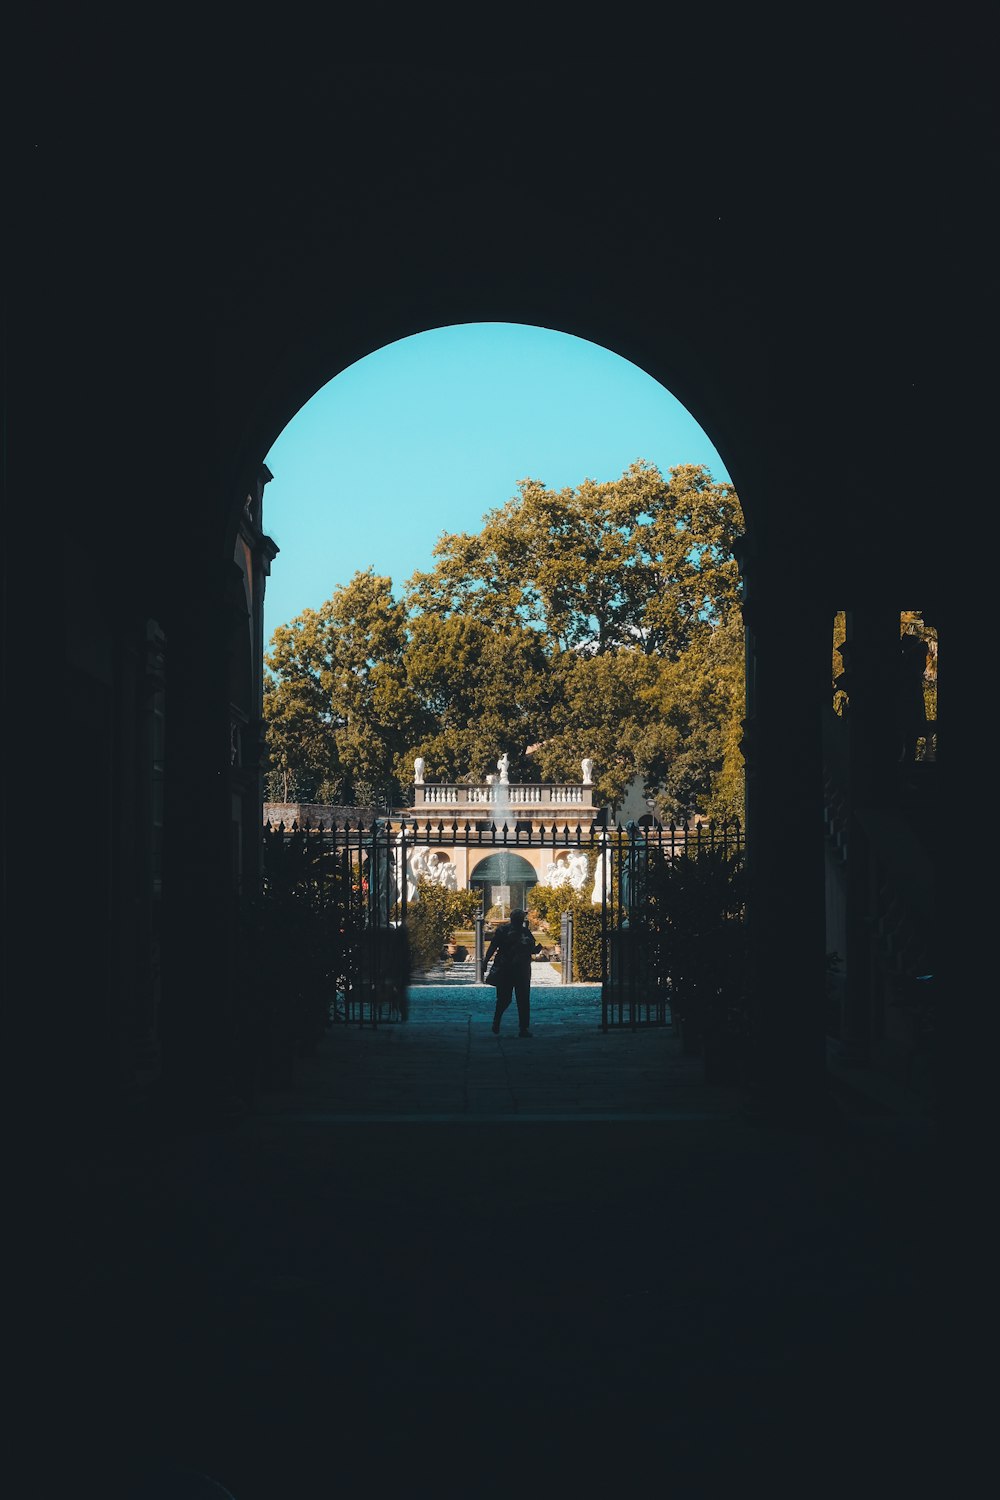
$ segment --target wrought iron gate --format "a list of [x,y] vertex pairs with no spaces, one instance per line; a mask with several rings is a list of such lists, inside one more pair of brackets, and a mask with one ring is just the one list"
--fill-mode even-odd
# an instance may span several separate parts
[[735,822],[725,825],[699,824],[691,831],[631,824],[603,835],[599,871],[602,890],[602,1028],[661,1026],[684,1022],[690,1040],[709,1023],[709,1013],[717,1014],[743,986],[743,925],[745,845],[741,825]]
[[602,1030],[669,1025],[710,987],[711,946],[718,946],[720,926],[739,921],[744,843],[740,825],[700,825],[693,831],[631,824],[625,828],[523,827],[407,819],[264,827],[264,893],[306,913],[329,954],[327,976],[339,1020],[372,1026],[406,1019],[409,966],[407,915],[414,893],[414,855],[448,859],[450,851],[466,850],[467,858],[496,852],[571,851],[587,855],[586,903],[576,915],[577,933],[590,915],[595,939],[599,917],[600,981]]

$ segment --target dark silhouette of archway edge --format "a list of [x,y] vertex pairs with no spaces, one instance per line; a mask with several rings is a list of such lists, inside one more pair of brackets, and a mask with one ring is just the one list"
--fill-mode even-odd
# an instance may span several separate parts
[[287,367],[287,381],[264,393],[250,441],[250,456],[242,460],[234,494],[246,493],[251,475],[278,435],[318,391],[355,363],[398,341],[445,327],[497,323],[543,328],[575,337],[610,350],[650,375],[685,406],[716,446],[735,485],[734,470],[749,473],[751,464],[740,461],[739,442],[738,424],[728,419],[726,393],[698,377],[704,372],[695,371],[693,378],[686,378],[681,360],[659,358],[661,352],[645,340],[623,338],[609,327],[564,326],[553,318],[529,320],[508,308],[502,315],[491,300],[477,313],[461,318],[444,316],[448,309],[443,308],[441,320],[413,324],[401,318],[386,338],[380,327],[378,342],[369,347],[350,345],[351,353],[339,353],[343,346],[340,336],[335,339],[339,354],[331,361],[330,344],[299,346]]
[[[96,788],[125,826],[132,815],[112,749],[111,653],[129,648],[132,625],[153,616],[166,627],[171,728],[173,957],[163,1009],[169,1057],[205,1055],[225,1036],[228,843],[225,595],[234,517],[261,458],[297,408],[339,370],[395,339],[449,323],[500,319],[557,328],[608,347],[647,371],[683,402],[719,448],[744,504],[754,554],[744,567],[758,700],[748,738],[756,804],[771,813],[753,840],[758,885],[771,905],[760,947],[781,943],[781,973],[769,975],[779,1071],[799,1065],[812,1088],[820,1033],[812,1024],[781,1048],[782,1015],[790,1036],[822,987],[822,933],[814,898],[822,877],[822,762],[814,724],[829,678],[829,615],[860,602],[947,603],[952,665],[991,637],[946,585],[937,547],[942,473],[973,441],[967,472],[993,472],[985,255],[990,236],[956,232],[953,215],[927,213],[928,195],[981,206],[987,142],[963,65],[960,107],[944,119],[936,49],[933,89],[918,100],[928,134],[894,135],[847,104],[839,69],[832,111],[804,72],[816,110],[790,117],[783,87],[771,99],[780,129],[771,143],[754,136],[752,111],[692,111],[651,91],[641,132],[603,110],[551,114],[482,106],[480,79],[466,82],[463,109],[428,128],[427,77],[415,73],[412,90],[363,72],[334,120],[325,65],[321,128],[283,152],[276,112],[234,111],[233,150],[218,151],[182,110],[157,111],[170,133],[169,153],[149,156],[141,129],[115,130],[116,151],[92,151],[85,126],[98,91],[87,72],[88,101],[57,151],[33,146],[14,187],[25,196],[15,257],[11,364],[27,397],[13,407],[11,455],[32,504],[11,507],[7,537],[16,601],[9,618],[32,620],[36,650],[12,654],[21,720],[32,725],[35,781],[57,787],[65,776],[65,723],[76,725],[75,783]],[[49,988],[64,1083],[107,1073],[119,996],[110,970],[126,920],[110,911],[117,870],[108,822],[89,849],[92,876],[74,892]],[[950,693],[950,744],[981,744],[980,697]],[[23,841],[20,890],[49,890],[52,857],[41,841]],[[50,913],[22,903],[38,952],[51,946]],[[896,30],[877,94],[903,78]],[[71,687],[54,693],[37,660],[52,662]],[[54,589],[66,592],[66,610],[38,611]],[[714,119],[723,151],[707,150],[705,130]],[[66,556],[53,559],[51,541],[62,530]],[[100,454],[111,416],[116,446]]]
[[[715,444],[741,497],[748,530],[755,529],[767,489],[754,458],[768,403],[764,342],[751,309],[713,295],[694,272],[660,260],[653,277],[639,262],[627,284],[614,274],[611,264],[580,255],[571,264],[552,266],[541,253],[514,264],[502,253],[493,263],[482,242],[496,244],[496,226],[484,227],[477,241],[466,226],[461,238],[468,248],[446,259],[428,250],[399,266],[375,262],[339,264],[333,276],[328,256],[298,267],[273,308],[274,288],[261,288],[232,319],[252,342],[227,341],[215,386],[221,397],[218,428],[219,464],[228,484],[227,516],[217,544],[228,557],[240,506],[268,450],[293,417],[325,384],[356,362],[401,339],[448,325],[498,322],[542,327],[596,343],[636,365],[682,403]],[[549,214],[548,233],[565,242],[574,226],[566,223],[564,234]]]
[[[248,223],[244,238],[218,211],[181,260],[152,240],[151,260],[102,258],[102,241],[81,241],[79,261],[46,281],[36,266],[34,309],[69,358],[80,399],[53,403],[62,420],[57,445],[41,415],[37,424],[42,516],[56,494],[76,544],[72,571],[122,636],[127,620],[156,617],[168,639],[169,764],[163,1028],[167,1067],[196,1069],[198,1088],[212,1091],[231,1023],[233,909],[228,775],[231,640],[239,626],[231,543],[237,512],[274,438],[300,406],[337,372],[387,343],[432,327],[475,321],[504,321],[555,328],[602,345],[643,368],[680,399],[716,444],[740,494],[750,534],[745,560],[755,703],[750,710],[750,803],[762,812],[752,836],[760,952],[767,957],[768,1056],[774,1079],[814,1094],[822,1077],[823,887],[822,764],[818,708],[829,682],[829,618],[852,597],[890,597],[900,580],[911,599],[934,569],[917,514],[888,495],[870,506],[861,486],[878,472],[887,424],[911,473],[923,462],[902,382],[886,383],[889,353],[880,365],[859,361],[857,329],[867,305],[840,331],[804,269],[791,285],[759,284],[760,256],[724,270],[697,246],[675,253],[665,215],[601,233],[554,188],[562,207],[493,178],[496,204],[461,193],[450,201],[415,190],[373,207],[371,198],[329,202],[319,194],[302,221]],[[99,532],[83,533],[76,462],[115,410],[122,450],[100,475]],[[69,951],[92,972],[96,1008],[108,990],[99,883],[89,907],[79,902]],[[845,436],[837,398],[851,380],[850,463],[833,463]],[[103,721],[86,737],[95,776],[104,774]],[[40,367],[48,346],[33,323],[25,347]],[[15,556],[38,548],[35,530],[15,535]],[[80,708],[98,701],[89,678],[79,675]],[[38,369],[40,389],[51,389],[53,372]],[[66,649],[53,630],[52,661]],[[903,473],[895,492],[914,492]],[[54,751],[50,784],[62,774]],[[54,717],[42,703],[38,723]]]

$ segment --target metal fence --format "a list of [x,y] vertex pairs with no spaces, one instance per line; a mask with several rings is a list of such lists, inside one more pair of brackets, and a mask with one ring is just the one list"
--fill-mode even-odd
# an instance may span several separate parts
[[[308,908],[329,950],[329,981],[339,998],[336,1019],[374,1025],[406,1018],[407,912],[414,895],[411,860],[417,850],[465,849],[472,854],[523,850],[582,851],[588,855],[589,909],[600,916],[601,1028],[663,1026],[694,1010],[717,980],[717,955],[708,951],[742,919],[741,881],[746,846],[740,824],[698,824],[693,830],[632,824],[622,828],[561,825],[525,827],[454,821],[385,818],[366,823],[334,822],[300,826],[264,825],[264,896]],[[582,917],[578,914],[576,941],[581,942]]]
[[743,940],[745,841],[740,824],[702,824],[686,835],[674,829],[649,830],[633,827],[614,831],[603,852],[601,944],[602,948],[602,1029],[682,1024],[688,1041],[699,1046],[705,1031],[745,988]]

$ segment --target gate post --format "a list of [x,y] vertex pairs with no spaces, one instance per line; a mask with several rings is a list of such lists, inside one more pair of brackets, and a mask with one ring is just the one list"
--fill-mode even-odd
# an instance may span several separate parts
[[562,914],[561,921],[560,944],[562,973],[561,980],[563,984],[572,984],[573,960],[574,925],[572,912],[568,911]]
[[482,911],[474,917],[475,971],[475,981],[478,985],[483,983],[484,937],[484,924],[485,918]]
[[[759,1096],[761,1114],[778,1118],[808,1119],[824,1113],[828,1105],[824,1023],[825,889],[825,843],[823,807],[822,712],[830,697],[832,611],[819,588],[810,589],[806,572],[780,573],[777,549],[753,559],[753,566],[744,572],[747,595],[743,613],[747,629],[747,711],[742,748],[746,763],[747,897],[747,937],[750,946],[753,1026],[750,1088]],[[789,593],[789,578],[794,576],[797,592]]]

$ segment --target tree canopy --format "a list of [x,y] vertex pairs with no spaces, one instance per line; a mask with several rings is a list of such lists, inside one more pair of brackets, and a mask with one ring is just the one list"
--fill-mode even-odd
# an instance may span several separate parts
[[637,773],[656,796],[664,819],[738,815],[742,806],[742,774],[738,748],[743,696],[743,654],[734,543],[743,521],[733,486],[715,482],[704,466],[677,465],[664,477],[654,465],[637,459],[618,480],[552,492],[535,479],[523,479],[509,502],[487,513],[479,533],[442,533],[434,549],[432,570],[413,574],[396,600],[390,578],[359,571],[318,610],[306,610],[272,637],[265,707],[273,795],[338,802],[398,800],[411,780],[413,756],[423,754],[428,779],[481,780],[506,748],[515,780],[576,780],[582,755],[594,758],[598,799],[616,803]]

